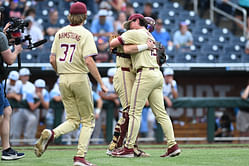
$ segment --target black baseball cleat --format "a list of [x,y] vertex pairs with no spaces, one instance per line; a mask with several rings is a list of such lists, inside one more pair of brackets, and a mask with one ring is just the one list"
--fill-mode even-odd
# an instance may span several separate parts
[[2,151],[1,161],[2,160],[17,160],[23,158],[25,156],[24,153],[19,153],[13,149],[12,148],[8,148],[8,149]]

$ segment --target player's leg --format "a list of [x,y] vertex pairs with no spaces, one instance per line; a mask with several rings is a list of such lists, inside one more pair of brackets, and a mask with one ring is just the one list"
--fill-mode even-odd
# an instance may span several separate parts
[[95,125],[94,110],[92,94],[92,92],[89,81],[87,75],[85,75],[83,81],[72,84],[71,89],[74,90],[74,94],[76,99],[76,104],[78,112],[81,118],[80,122],[82,125],[79,138],[78,147],[77,157],[85,157],[90,139]]
[[55,139],[53,138],[58,138],[59,136],[70,132],[78,128],[79,126],[80,120],[79,113],[77,113],[77,108],[75,100],[76,100],[70,88],[69,87],[69,81],[72,81],[72,79],[63,77],[60,77],[60,82],[59,86],[62,98],[63,103],[66,111],[67,116],[66,121],[59,125],[59,126],[52,130],[44,129],[41,134],[41,135],[34,148],[36,156],[39,157],[44,153],[49,143]]
[[114,86],[115,90],[119,96],[121,104],[123,109],[122,116],[117,123],[115,127],[114,132],[113,138],[110,144],[109,145],[107,152],[108,155],[111,155],[111,151],[115,148],[122,147],[124,139],[126,135],[128,128],[128,123],[129,119],[128,115],[130,104],[130,99],[132,87],[135,79],[135,75],[133,72],[129,71],[124,71],[120,68],[118,68],[115,74],[114,79]]
[[86,163],[86,165],[94,165],[89,162],[85,160],[85,156],[87,153],[89,142],[95,125],[94,108],[92,94],[92,92],[89,79],[87,75],[83,75],[83,81],[81,82],[74,83],[71,87],[76,97],[76,104],[78,109],[78,113],[81,117],[80,122],[82,125],[79,137],[78,144],[77,153],[75,157],[74,155],[74,165],[84,165],[81,163]]
[[[159,86],[159,87],[153,90],[149,97],[149,102],[156,119],[161,126],[163,130],[164,134],[167,139],[168,151],[166,154],[168,155],[166,156],[172,156],[172,157],[180,154],[180,150],[175,140],[173,128],[172,123],[169,116],[166,111],[164,107],[163,99],[163,95],[161,86]],[[160,156],[163,157],[167,157],[165,156]]]
[[8,106],[4,108],[4,115],[0,125],[1,131],[1,132],[2,150],[2,155],[1,159],[4,160],[14,160],[19,159],[24,157],[24,153],[19,153],[11,148],[10,145],[9,141],[10,127],[10,118],[12,111],[11,107],[9,106]]

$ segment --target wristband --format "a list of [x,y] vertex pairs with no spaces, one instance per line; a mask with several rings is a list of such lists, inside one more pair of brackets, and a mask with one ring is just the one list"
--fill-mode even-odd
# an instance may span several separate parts
[[137,45],[138,52],[140,52],[148,49],[148,45],[147,44],[143,44],[141,45]]
[[99,114],[101,112],[100,108],[96,108],[95,110],[95,114]]

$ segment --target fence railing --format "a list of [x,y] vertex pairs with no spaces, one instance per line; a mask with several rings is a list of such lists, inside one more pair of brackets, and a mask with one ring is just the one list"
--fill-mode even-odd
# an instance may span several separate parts
[[[210,18],[213,22],[214,20],[214,12],[216,12],[236,22],[237,23],[241,24],[243,27],[243,34],[246,38],[247,21],[247,11],[243,8],[234,3],[233,3],[229,1],[223,2],[225,3],[233,8],[235,8],[237,10],[241,11],[243,15],[243,19],[242,21],[239,19],[235,17],[229,13],[225,12],[226,11],[221,10],[215,6],[215,2],[218,0],[210,0]],[[196,1],[198,0],[194,0]]]

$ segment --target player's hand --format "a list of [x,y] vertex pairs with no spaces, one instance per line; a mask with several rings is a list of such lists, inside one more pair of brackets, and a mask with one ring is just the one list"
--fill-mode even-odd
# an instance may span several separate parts
[[148,48],[149,50],[153,50],[153,49],[155,46],[153,40],[149,39],[147,41]]
[[97,120],[99,118],[99,114],[95,114],[95,119]]
[[11,26],[10,22],[8,22],[3,29],[3,32],[6,34],[7,29]]
[[23,49],[21,44],[17,45],[14,46],[16,47],[14,47],[16,52],[18,53],[22,53],[21,52]]
[[104,93],[107,93],[108,92],[108,88],[104,85],[101,85],[101,88]]

